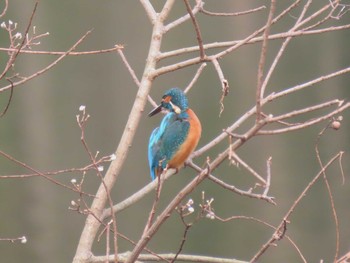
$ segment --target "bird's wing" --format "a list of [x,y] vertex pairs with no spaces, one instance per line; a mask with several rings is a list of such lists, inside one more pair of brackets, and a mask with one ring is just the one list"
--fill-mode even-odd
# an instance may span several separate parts
[[168,162],[176,152],[186,138],[189,130],[189,122],[183,119],[178,119],[175,113],[168,113],[163,119],[160,126],[153,131],[150,137],[148,149],[148,157],[152,180],[156,178],[156,172],[161,166],[161,170],[165,168]]
[[160,135],[159,132],[159,127],[158,127],[154,129],[150,137],[149,143],[148,146],[148,158],[151,176],[153,181],[156,177],[156,169],[158,166],[159,159],[158,155],[160,148],[159,139],[158,139]]

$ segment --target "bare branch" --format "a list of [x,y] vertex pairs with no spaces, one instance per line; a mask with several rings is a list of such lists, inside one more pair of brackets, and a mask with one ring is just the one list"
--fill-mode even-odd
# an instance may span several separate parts
[[[307,30],[309,31],[300,30],[289,32],[285,32],[269,35],[268,40],[273,40],[284,39],[290,37],[296,37],[310,35],[322,34],[328,32],[332,32],[342,30],[346,30],[350,28],[350,23],[345,25],[337,26],[333,26],[325,28],[314,30]],[[198,52],[199,49],[197,45],[192,47],[187,47],[179,49],[166,52],[162,52],[157,58],[162,59],[189,53],[194,52]],[[212,49],[229,47],[239,45],[243,40],[236,40],[216,43],[218,42],[208,44],[204,44],[203,47],[205,50]],[[260,36],[250,38],[243,43],[247,44],[254,44],[262,41],[264,37]]]
[[[215,218],[224,223],[229,222],[235,220],[243,220],[241,219],[257,222],[261,224],[269,227],[277,231],[277,228],[270,224],[260,219],[254,217],[246,216],[233,216],[226,218],[222,218],[216,215],[215,214]],[[308,263],[307,262],[304,256],[301,252],[299,248],[296,244],[289,236],[285,234],[285,236],[292,245],[296,250],[300,256],[304,263]]]
[[346,104],[339,108],[325,115],[305,122],[297,125],[285,128],[272,130],[262,130],[257,133],[260,135],[268,135],[277,134],[294,131],[299,129],[303,129],[315,124],[321,122],[330,118],[342,112],[350,107],[350,103],[346,103]]
[[[192,262],[215,263],[248,263],[247,261],[243,261],[234,259],[204,256],[191,255],[187,255],[181,254],[177,256],[177,260],[179,261]],[[156,256],[154,255],[140,254],[138,258],[141,261],[136,261],[134,262],[151,261],[159,261],[159,257],[163,258],[164,259],[171,260],[177,255],[175,254],[169,253],[171,254],[159,254]],[[95,263],[105,263],[106,261],[111,262],[112,260],[112,255],[110,255],[108,259],[104,256],[97,257],[97,256],[90,258],[92,259],[88,262]],[[118,260],[120,262],[127,262],[127,258],[129,254],[130,253],[125,253],[121,255],[119,255]]]
[[282,91],[275,94],[271,96],[271,100],[281,97],[294,92],[305,88],[310,87],[316,84],[332,78],[336,77],[340,75],[346,74],[350,72],[350,67],[339,70],[331,73],[312,80],[295,86],[290,88],[285,89]]
[[[350,72],[350,67],[343,69],[318,78],[312,80],[302,84],[289,88],[285,89],[281,92],[273,93],[266,97],[262,101],[262,105],[268,102],[281,97],[314,85],[324,81]],[[213,139],[208,143],[200,148],[200,149],[196,151],[191,155],[194,157],[198,156],[206,151],[223,140],[228,136],[227,132],[231,132],[238,128],[242,123],[255,114],[256,107],[255,106],[244,114],[235,122],[223,132]],[[346,104],[340,108],[340,111],[337,110],[328,115],[324,116],[324,118],[318,119],[318,122],[322,121],[348,108],[350,106]],[[274,132],[281,133],[287,130],[289,131],[307,127],[309,127],[303,124],[300,126],[295,126],[290,130],[286,129],[276,130],[272,131],[271,134]],[[270,131],[259,131],[258,135],[259,134],[269,134]],[[315,119],[314,121],[308,123],[311,125],[315,123]]]
[[266,6],[262,6],[255,8],[249,10],[232,13],[221,13],[208,11],[204,9],[203,5],[201,5],[201,7],[200,12],[207,15],[212,16],[237,16],[249,14],[253,13],[266,9]]
[[[254,32],[252,34],[236,44],[236,45],[230,47],[223,51],[216,54],[216,57],[221,57],[229,53],[248,42],[255,37],[261,33],[265,30],[267,26],[265,24],[265,26]],[[298,0],[296,1],[284,10],[276,17],[270,22],[270,26],[277,22],[283,17],[287,14],[288,14],[290,10],[291,10],[297,6],[301,0]]]
[[[211,174],[209,174],[208,179],[212,181],[225,189],[229,190],[240,195],[263,200],[275,205],[276,204],[274,201],[274,197],[265,196],[260,194],[253,193],[251,190],[245,191],[242,190],[232,185],[228,184]],[[198,172],[203,172],[204,170],[199,167],[192,162],[187,162],[187,165],[191,167]]]
[[306,194],[315,183],[323,174],[333,162],[339,158],[343,155],[343,152],[340,152],[331,158],[328,162],[321,170],[309,183],[295,201],[290,208],[283,218],[283,219],[271,237],[261,248],[254,256],[250,261],[251,262],[256,262],[260,257],[274,242],[278,241],[280,236],[279,232],[283,229],[288,221],[288,219],[302,199],[306,196]]
[[74,192],[76,192],[86,194],[86,193],[78,191],[78,190],[62,183],[50,177],[36,169],[33,168],[27,164],[18,160],[4,152],[0,150],[0,155],[17,164],[20,166],[25,168],[36,174],[37,174],[51,182],[57,185],[61,186]]
[[157,14],[149,0],[140,0],[140,2],[143,6],[152,24],[154,24],[157,16]]
[[300,115],[314,111],[328,107],[336,105],[339,107],[343,105],[344,101],[343,101],[336,99],[334,100],[328,101],[324,103],[316,104],[318,105],[311,106],[298,110],[291,111],[285,114],[280,115],[271,117],[270,121],[273,122],[277,122],[282,120]]
[[[73,51],[68,54],[70,56],[92,55],[107,53],[110,53],[115,51],[119,49],[124,49],[123,45],[116,45],[112,48],[105,49],[99,50],[87,51],[83,51],[75,52]],[[66,51],[62,52],[63,51],[39,51],[22,49],[18,52],[22,54],[41,55],[56,55],[60,56],[66,54]],[[14,52],[18,51],[18,48],[4,48],[0,47],[0,51],[9,52]]]
[[[267,73],[265,78],[262,84],[261,89],[261,98],[264,97],[266,87],[269,81],[271,76],[275,69],[281,57],[290,41],[291,41],[292,37],[287,37],[284,41],[275,58],[272,64],[269,69],[268,73]],[[296,27],[300,21],[304,18],[305,14],[312,2],[312,0],[308,0],[308,1],[305,5],[299,17],[296,22],[294,27],[287,32],[292,32],[296,30]]]
[[[42,74],[46,72],[52,68],[59,62],[63,59],[73,50],[92,32],[90,31],[88,31],[85,35],[80,38],[71,48],[58,58],[49,65],[46,67],[42,69],[27,77],[26,77],[19,81],[13,83],[13,87],[20,85]],[[12,85],[9,85],[2,88],[0,88],[0,93],[8,89],[12,88]]]

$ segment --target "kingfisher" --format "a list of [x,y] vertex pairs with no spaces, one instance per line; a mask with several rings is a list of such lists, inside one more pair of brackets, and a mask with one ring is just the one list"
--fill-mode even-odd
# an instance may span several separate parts
[[167,114],[163,118],[159,127],[155,128],[151,134],[148,147],[148,157],[152,181],[159,176],[160,176],[164,169],[172,168],[178,170],[183,167],[184,163],[196,147],[201,136],[201,123],[196,115],[188,106],[188,100],[184,92],[178,88],[170,88],[163,96],[160,104],[147,115],[150,117],[158,113],[163,109],[167,110]]

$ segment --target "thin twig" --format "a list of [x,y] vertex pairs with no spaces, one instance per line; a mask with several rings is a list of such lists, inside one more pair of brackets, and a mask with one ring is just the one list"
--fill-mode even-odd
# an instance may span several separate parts
[[[304,25],[308,23],[318,16],[325,12],[326,11],[331,7],[331,4],[326,4],[328,5],[325,5],[318,10],[314,12],[308,17],[302,21],[299,22],[297,26],[297,28],[299,28]],[[315,27],[315,25],[314,25],[309,28],[311,28]],[[334,2],[338,1],[339,0],[335,0]],[[304,30],[308,28],[303,29]]]
[[76,192],[81,193],[85,195],[90,195],[84,192],[81,192],[76,189],[62,183],[50,177],[36,169],[33,168],[27,164],[18,160],[4,152],[0,150],[0,154],[9,160],[31,171],[40,176],[57,185],[61,186],[74,192]]
[[305,88],[310,87],[314,85],[324,81],[350,72],[350,67],[348,67],[331,73],[311,80],[312,81],[305,82],[301,84],[294,86],[290,88],[287,88],[280,92],[276,93],[272,96],[271,95],[271,100],[281,97]]
[[[77,115],[77,122],[79,127],[81,131],[81,141],[83,145],[85,150],[89,157],[92,163],[95,168],[103,186],[105,189],[108,200],[108,201],[112,216],[112,223],[114,235],[113,242],[114,240],[114,247],[115,263],[119,262],[118,261],[117,259],[118,251],[117,228],[117,224],[116,215],[112,213],[113,209],[113,201],[110,195],[110,190],[107,185],[101,172],[96,162],[96,158],[92,153],[85,138],[85,126],[90,115],[86,115],[85,108],[84,109],[82,115]],[[108,243],[107,246],[109,245]]]
[[117,45],[116,48],[118,49],[116,49],[121,58],[123,62],[130,74],[132,78],[137,86],[138,87],[140,86],[140,82],[136,75],[135,71],[133,70],[125,56],[123,50],[124,47],[120,45]]
[[271,169],[272,157],[269,157],[267,161],[267,178],[264,192],[263,193],[264,196],[267,196],[268,192],[270,188],[271,182]]
[[[254,32],[249,36],[237,43],[237,44],[230,47],[223,51],[216,54],[215,56],[217,57],[221,57],[229,53],[230,53],[236,49],[247,43],[252,39],[258,35],[266,30],[267,25],[265,25],[265,26],[259,29]],[[301,0],[298,0],[296,1],[284,10],[277,16],[271,21],[270,26],[271,26],[276,23],[287,14],[294,8],[298,5]],[[264,36],[263,35],[262,38],[262,42],[264,38]],[[276,0],[271,0],[274,1]]]
[[203,70],[207,65],[206,63],[202,63],[196,72],[195,76],[193,77],[191,81],[184,90],[184,93],[187,94],[193,86],[198,79],[201,74]]
[[[335,251],[334,260],[332,261],[336,262],[337,259],[339,254],[340,238],[339,226],[339,222],[337,212],[335,206],[333,195],[330,184],[329,183],[324,169],[323,172],[323,179],[327,188],[328,195],[330,200],[331,207],[335,225],[336,239],[336,247]],[[316,156],[319,163],[321,170],[324,167],[321,158],[319,150],[319,143],[321,138],[325,132],[330,126],[333,121],[332,119],[327,125],[326,127],[321,130],[316,139],[315,148]]]
[[266,6],[262,5],[264,6],[262,6],[248,10],[244,11],[236,12],[232,13],[214,12],[209,11],[205,10],[203,6],[201,7],[200,12],[207,15],[212,16],[237,16],[249,14],[260,11],[266,9]]
[[[344,101],[342,100],[336,99],[334,100],[333,100],[307,107],[302,109],[296,110],[291,111],[285,114],[283,114],[276,116],[271,117],[270,120],[272,122],[277,122],[300,115],[307,113],[308,113],[336,105],[339,107],[343,105]],[[287,125],[290,126],[292,126],[292,124]],[[297,124],[301,124],[303,123],[299,123]]]
[[[77,51],[75,52],[73,51],[68,54],[70,56],[92,55],[96,55],[106,53],[110,53],[120,49],[123,48],[123,45],[115,45],[113,48],[97,50],[87,51]],[[66,51],[42,51],[28,50],[24,50],[22,49],[18,52],[22,54],[41,55],[56,55],[60,56],[66,54]],[[0,47],[0,51],[9,52],[14,52],[18,51],[18,48],[4,48]]]
[[[271,77],[271,76],[275,69],[279,61],[287,46],[290,42],[292,39],[292,37],[287,37],[284,41],[279,50],[268,71],[262,84],[261,91],[261,97],[264,97],[265,91],[268,83]],[[292,32],[296,30],[297,28],[298,23],[304,18],[305,14],[307,11],[312,2],[312,0],[307,0],[309,1],[305,4],[303,9],[296,22],[294,27],[287,32]]]
[[[349,102],[344,105],[331,112],[320,117],[311,119],[303,123],[293,126],[285,128],[270,130],[261,130],[257,133],[260,135],[270,135],[284,133],[293,131],[306,128],[323,121],[328,119],[342,112],[350,107],[350,103]],[[277,119],[271,117],[271,122],[273,122]]]
[[[116,45],[116,49],[122,60],[124,64],[129,72],[131,76],[134,81],[138,88],[140,86],[140,82],[135,72],[129,63],[123,51],[123,48],[125,48],[121,45]],[[155,108],[157,105],[157,103],[152,99],[150,95],[148,95],[148,100]]]
[[[188,255],[182,254],[177,256],[177,261],[179,262],[183,261],[184,262],[192,262],[213,263],[249,263],[248,261],[244,261],[236,259],[205,256],[197,255]],[[140,254],[138,258],[139,261],[135,261],[135,263],[147,262],[152,261],[159,261],[159,257],[163,260],[171,260],[175,257],[175,253],[169,253],[167,254],[160,254],[154,255],[144,254]],[[90,263],[106,263],[106,256],[92,256],[88,259]],[[127,252],[118,256],[118,261],[122,263],[126,262],[130,252]],[[113,255],[109,255],[111,256],[108,259],[111,263]]]
[[3,10],[0,15],[0,19],[1,18],[6,14],[8,7],[8,0],[5,0],[5,5]]
[[[274,226],[260,219],[254,217],[246,216],[233,216],[226,218],[222,218],[216,215],[215,214],[215,218],[224,223],[229,222],[233,220],[240,220],[244,219],[245,220],[257,222],[264,225],[269,227],[277,231],[277,228]],[[307,262],[304,256],[299,248],[293,240],[288,235],[284,235],[296,250],[303,261],[304,263],[308,263]]]
[[300,202],[306,195],[306,194],[319,178],[323,175],[324,171],[328,169],[328,168],[332,163],[343,155],[343,152],[339,152],[339,153],[332,157],[328,162],[321,170],[309,183],[301,193],[292,205],[283,218],[281,222],[278,227],[277,227],[275,232],[271,237],[261,248],[253,257],[253,258],[249,261],[253,263],[257,261],[260,257],[275,241],[277,241],[280,236],[278,233],[284,227],[290,216],[294,211],[296,207]]
[[[79,168],[69,168],[55,171],[41,172],[41,174],[33,173],[27,174],[20,174],[4,175],[0,175],[0,179],[4,179],[27,178],[41,176],[42,173],[48,176],[51,175],[55,175],[67,173],[79,173],[86,172],[90,170],[95,170],[95,169],[94,165],[90,164],[87,165],[87,166]],[[107,162],[110,162],[111,160],[106,158],[106,156],[96,161],[96,164],[100,165]]]
[[157,176],[157,183],[158,181],[157,187],[155,193],[155,197],[147,222],[144,229],[143,234],[144,235],[146,234],[148,230],[151,226],[152,225],[156,210],[158,204],[160,199],[160,195],[161,193],[162,187],[164,180],[163,178],[167,171],[167,169],[165,169],[161,174]]
[[224,110],[224,104],[223,102],[225,97],[228,95],[229,91],[229,84],[227,80],[224,76],[223,72],[217,58],[215,57],[211,57],[211,59],[210,59],[213,64],[216,71],[219,77],[222,88],[222,94],[220,100],[220,111],[219,116],[221,116],[221,115]]
[[217,184],[223,188],[238,194],[242,196],[263,200],[274,205],[276,205],[276,202],[273,200],[275,199],[274,197],[266,196],[262,194],[257,194],[252,192],[250,188],[248,191],[244,191],[239,189],[233,185],[228,184],[214,176],[210,175],[208,178],[208,179]]
[[197,40],[199,48],[200,54],[200,59],[203,60],[204,60],[205,56],[205,54],[203,46],[203,42],[199,25],[191,9],[191,7],[188,1],[189,0],[184,0],[184,1],[187,11],[190,16],[195,29]]
[[[14,53],[11,53],[10,57],[6,64],[5,68],[1,74],[0,75],[0,79],[2,79],[8,71],[11,68],[20,52],[20,51],[25,44],[26,39],[24,36],[23,39],[19,46]],[[39,0],[37,0],[34,5],[34,7],[28,22],[28,24],[24,34],[25,37],[28,33],[31,25],[39,3]],[[13,83],[11,83],[11,87],[13,88]]]
[[[44,68],[27,77],[24,78],[19,81],[13,83],[13,85],[14,87],[22,84],[44,73],[49,70],[55,66],[63,59],[80,44],[91,32],[92,31],[87,31],[87,33],[80,38],[71,48],[50,64]],[[0,88],[0,93],[12,87],[12,85],[10,85]]]
[[259,121],[261,118],[261,101],[263,97],[262,89],[264,70],[266,58],[268,42],[268,36],[269,36],[272,23],[274,14],[275,12],[276,0],[271,0],[270,9],[268,17],[263,36],[263,40],[262,45],[260,57],[258,68],[257,80],[256,99],[256,121]]
[[[307,30],[309,31],[299,30],[291,32],[285,32],[273,34],[269,35],[268,39],[273,40],[284,39],[290,37],[298,37],[303,36],[320,34],[342,30],[346,30],[350,28],[350,24],[338,26],[332,26],[325,28],[314,30]],[[245,44],[254,44],[260,42],[262,42],[263,38],[262,36],[256,36],[260,31],[255,34],[255,36],[247,40],[240,40],[217,42],[202,45],[205,50],[221,48],[233,47],[237,45],[243,41],[245,41]],[[160,60],[171,57],[199,51],[198,45],[196,46],[187,47],[174,50],[160,53],[158,56],[159,61]]]
[[14,88],[13,87],[13,82],[9,79],[6,80],[9,81],[11,85],[10,94],[9,98],[6,105],[4,109],[0,114],[0,118],[4,116],[9,108],[13,95]]
[[187,224],[186,223],[185,228],[182,240],[181,241],[180,246],[177,252],[174,257],[171,261],[171,263],[177,262],[176,261],[180,254],[183,249],[185,243],[187,239],[187,235],[189,232],[190,227],[191,229],[192,224]]
[[250,166],[245,162],[233,151],[230,154],[230,156],[242,166],[248,171],[262,183],[263,183],[264,187],[266,187],[267,183],[267,181],[261,176]]
[[[110,223],[108,223],[106,229],[106,257],[108,258],[110,254],[110,239],[109,241],[110,233]],[[106,260],[106,263],[108,263],[108,260]]]
[[[192,18],[188,12],[187,14],[166,25],[164,27],[164,33],[166,33],[172,29],[176,27],[190,19]],[[195,15],[199,12],[200,8],[200,5],[197,3],[191,11],[192,14]],[[199,50],[198,44],[197,46],[198,50]]]
[[[209,174],[208,179],[217,184],[223,188],[238,194],[246,197],[260,199],[268,202],[269,203],[276,205],[274,201],[274,197],[264,196],[261,194],[256,194],[249,190],[247,191],[242,190],[232,185],[226,183],[215,176],[211,174]],[[187,165],[192,168],[198,172],[203,172],[204,170],[192,162],[187,162]]]
[[[129,63],[123,51],[123,48],[125,48],[121,45],[116,45],[116,49],[122,60],[124,64],[129,72],[131,76],[134,81],[138,88],[140,86],[140,82],[135,72]],[[157,105],[157,103],[152,99],[150,95],[148,95],[148,100],[155,108]]]
[[27,240],[26,236],[20,236],[22,237],[10,238],[1,238],[0,236],[0,241],[7,241],[13,243],[18,242],[16,241],[23,243],[23,244],[27,242]]

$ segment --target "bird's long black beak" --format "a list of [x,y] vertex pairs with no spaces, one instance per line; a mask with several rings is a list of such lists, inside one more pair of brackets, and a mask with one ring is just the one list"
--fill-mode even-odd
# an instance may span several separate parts
[[162,108],[162,104],[159,105],[150,112],[149,112],[148,116],[151,117],[155,115],[160,112],[161,112]]

